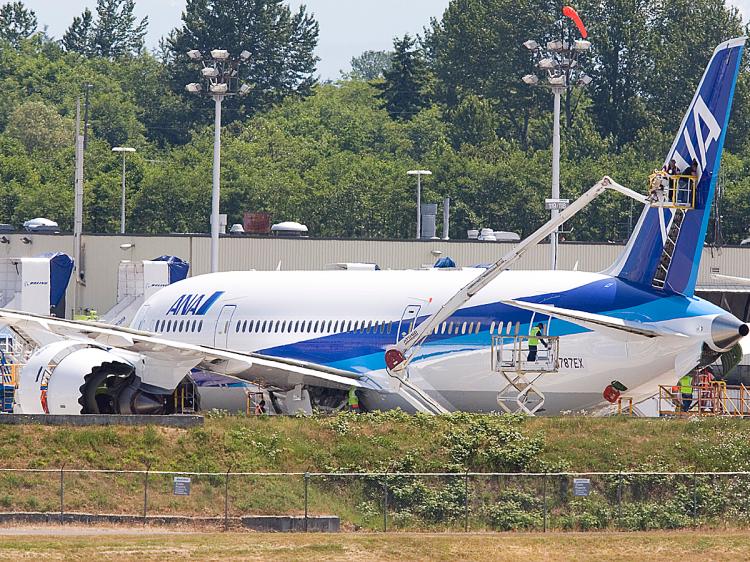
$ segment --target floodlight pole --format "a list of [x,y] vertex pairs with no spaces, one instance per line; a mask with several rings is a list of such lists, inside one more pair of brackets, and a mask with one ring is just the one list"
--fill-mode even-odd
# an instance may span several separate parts
[[224,95],[212,95],[215,102],[214,139],[213,168],[212,195],[211,205],[211,273],[215,273],[219,271],[219,242],[220,220],[219,208],[220,206],[220,179],[221,125],[221,108]]
[[[563,87],[556,86],[552,88],[554,100],[554,117],[553,132],[552,155],[552,183],[551,198],[558,201],[560,197],[560,124],[561,102],[561,95],[564,89]],[[557,270],[558,245],[559,227],[555,227],[554,231],[550,234],[551,260],[551,270]],[[551,210],[551,220],[554,220],[559,215],[559,211],[556,207]]]

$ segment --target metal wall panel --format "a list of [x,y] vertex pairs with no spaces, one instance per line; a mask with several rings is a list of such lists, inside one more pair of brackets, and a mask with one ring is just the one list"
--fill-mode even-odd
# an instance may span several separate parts
[[[220,244],[222,270],[318,270],[328,264],[344,262],[363,262],[376,263],[383,269],[401,269],[431,266],[440,257],[450,256],[460,267],[493,262],[512,248],[512,244],[471,241],[453,241],[306,239],[239,237],[223,237]],[[191,263],[191,275],[207,274],[210,264],[210,238],[204,235],[147,236],[135,235],[84,235],[84,252],[85,284],[79,287],[78,308],[91,307],[102,313],[115,305],[117,270],[120,261],[151,259],[161,255],[175,255]],[[560,245],[559,268],[586,271],[601,271],[613,263],[622,250],[622,246],[609,244],[567,244]],[[697,284],[718,284],[711,272],[750,278],[750,247],[727,247],[718,251],[705,248]],[[8,244],[0,244],[0,257],[25,257],[60,250],[73,256],[73,237],[69,235],[31,234],[7,234]],[[543,244],[529,250],[517,267],[532,270],[549,270],[549,245]],[[71,281],[66,298],[69,312],[73,308],[75,283]],[[22,243],[24,236],[31,243]]]

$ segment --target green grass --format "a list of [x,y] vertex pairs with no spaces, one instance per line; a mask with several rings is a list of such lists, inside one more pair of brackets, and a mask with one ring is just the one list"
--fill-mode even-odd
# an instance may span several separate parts
[[524,560],[593,561],[613,559],[641,561],[679,559],[684,561],[743,560],[750,556],[750,538],[743,532],[679,532],[563,534],[554,533],[502,534],[378,534],[363,533],[340,535],[306,534],[204,533],[199,532],[163,534],[148,530],[100,534],[95,537],[75,530],[61,531],[50,527],[47,534],[24,536],[9,534],[0,539],[0,560],[39,559],[90,560],[110,558],[126,561],[164,560],[168,558],[220,560],[336,561],[369,560],[402,561],[432,560],[437,561],[473,560],[478,562]]
[[[295,418],[209,416],[204,427],[185,430],[171,428],[0,426],[1,468],[65,468],[65,511],[141,514],[143,507],[143,474],[78,474],[71,469],[141,469],[201,472],[329,472],[333,471],[414,472],[523,472],[653,470],[706,471],[740,471],[750,469],[750,425],[743,420],[703,419],[698,421],[614,418],[530,418],[460,414],[438,417],[391,412],[354,416]],[[617,477],[593,479],[595,493],[589,501],[572,500],[568,478],[551,478],[548,483],[549,524],[558,529],[638,529],[680,527],[693,523],[692,492],[681,479],[654,477],[626,481],[621,506],[617,507]],[[465,489],[462,477],[444,478],[402,478],[389,480],[390,526],[403,529],[463,529]],[[475,478],[470,481],[469,502],[471,529],[539,529],[542,521],[542,479]],[[340,515],[346,528],[379,529],[382,524],[383,482],[379,479],[317,478],[309,486],[309,512]],[[236,476],[229,479],[229,513],[234,516],[251,513],[300,514],[304,512],[304,483],[302,477]],[[150,474],[148,513],[223,516],[225,476],[193,476],[192,493],[186,498],[172,496],[170,475]],[[741,500],[750,492],[750,482],[702,479],[696,483],[697,522],[717,526],[728,520],[740,527],[750,523],[750,512]],[[59,510],[59,473],[0,473],[0,510]]]
[[[410,469],[419,471],[446,470],[546,470],[563,469],[576,471],[633,469],[716,470],[745,470],[750,468],[750,424],[745,420],[724,419],[678,420],[570,417],[525,419],[510,417],[457,414],[445,417],[409,416],[394,412],[356,416],[346,414],[333,418],[254,418],[220,416],[207,418],[205,426],[188,430],[147,427],[90,427],[0,426],[0,467],[79,468],[142,469],[149,463],[154,470],[218,471],[305,471],[324,472],[339,469],[382,470]],[[24,479],[17,475],[0,475],[0,485],[23,486]]]

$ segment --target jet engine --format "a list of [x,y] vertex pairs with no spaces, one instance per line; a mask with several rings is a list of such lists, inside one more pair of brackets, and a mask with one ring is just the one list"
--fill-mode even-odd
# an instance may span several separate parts
[[21,371],[17,396],[21,413],[29,414],[160,414],[167,413],[173,390],[143,384],[136,370],[138,355],[120,350],[94,346],[88,343],[67,340],[53,343],[40,348],[33,354]]

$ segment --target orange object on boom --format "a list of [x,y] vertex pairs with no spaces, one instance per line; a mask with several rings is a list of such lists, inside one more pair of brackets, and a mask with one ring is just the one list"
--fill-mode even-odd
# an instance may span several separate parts
[[581,34],[582,38],[586,40],[588,33],[580,17],[574,8],[569,6],[565,6],[562,10],[563,15],[571,19],[575,24]]

